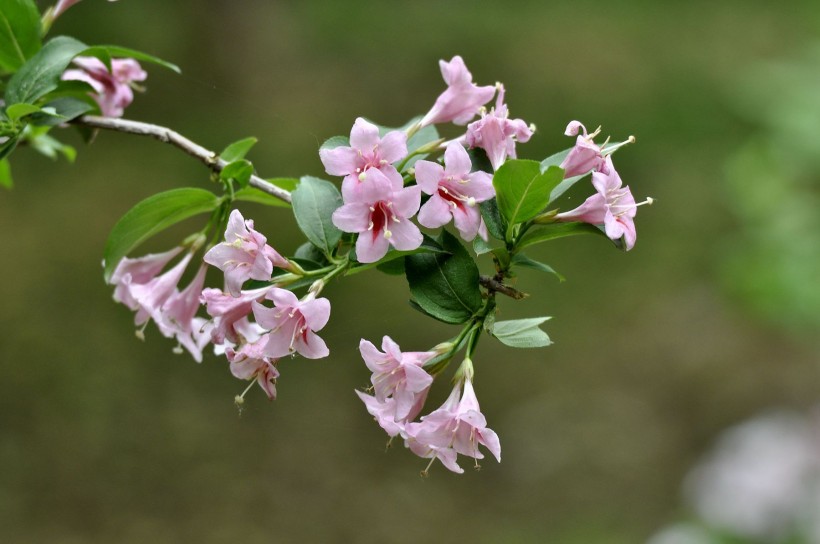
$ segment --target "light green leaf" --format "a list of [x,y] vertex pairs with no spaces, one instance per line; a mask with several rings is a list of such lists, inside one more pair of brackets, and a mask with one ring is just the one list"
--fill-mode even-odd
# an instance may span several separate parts
[[539,243],[546,241],[564,237],[585,234],[590,234],[602,236],[608,239],[603,231],[598,227],[586,223],[576,222],[568,223],[555,223],[530,229],[517,245],[521,249]]
[[18,70],[23,64],[41,48],[40,34],[40,16],[35,3],[31,0],[0,0],[0,70],[11,72]]
[[10,104],[27,103],[31,104],[44,95],[57,88],[61,76],[73,58],[87,48],[85,44],[72,38],[62,36],[54,38],[47,43],[12,76],[8,83],[5,95],[5,101]]
[[246,187],[253,172],[253,165],[248,161],[244,159],[240,159],[227,164],[220,173],[220,179],[227,181],[228,180],[233,179],[238,183],[240,187]]
[[333,225],[331,217],[333,212],[343,204],[341,195],[335,185],[327,181],[309,176],[305,176],[300,179],[300,183],[291,194],[293,211],[298,225],[307,238],[327,255],[331,255],[342,235],[341,231]]
[[479,310],[483,302],[479,286],[479,272],[472,258],[456,237],[446,231],[442,231],[438,240],[441,247],[449,253],[422,253],[405,257],[406,274],[414,304],[421,308],[425,313],[443,322],[455,324],[466,322]]
[[5,113],[9,120],[16,120],[28,115],[41,111],[40,107],[30,104],[22,103],[18,103],[6,107]]
[[116,224],[109,235],[104,252],[104,277],[108,282],[120,260],[150,237],[190,217],[215,210],[223,202],[217,196],[206,190],[195,188],[180,188],[156,194],[140,202],[128,211]]
[[0,162],[0,186],[4,187],[7,189],[13,188],[13,182],[11,173],[10,162],[6,159],[2,159]]
[[[37,131],[25,136],[26,140],[32,148],[41,154],[53,160],[57,159],[59,154],[62,154],[68,162],[74,162],[76,155],[76,150],[71,146],[63,143],[44,132],[40,132],[40,129],[47,129],[47,127],[41,127]],[[27,127],[30,129],[34,127]]]
[[565,277],[546,264],[532,259],[518,252],[512,259],[512,264],[544,272],[555,275],[561,282],[565,281]]
[[234,142],[227,146],[219,155],[222,159],[229,163],[242,159],[257,142],[257,138],[253,137],[250,137]]
[[349,138],[344,136],[333,136],[324,141],[320,146],[320,150],[327,149],[333,149],[339,147],[350,147]]
[[[39,126],[54,126],[69,121],[86,113],[94,109],[93,105],[86,101],[81,99],[70,97],[62,97],[52,100],[44,105],[41,113],[37,113],[31,116],[30,123]],[[48,108],[53,109],[53,114],[45,113]]]
[[78,53],[85,56],[92,56],[99,59],[110,67],[110,58],[131,58],[140,61],[156,64],[168,69],[177,73],[182,73],[178,66],[152,55],[139,51],[123,47],[112,45],[97,45],[85,49]]
[[493,326],[491,334],[504,344],[512,347],[521,348],[533,348],[549,346],[552,343],[547,334],[539,328],[539,325],[550,319],[549,317],[542,317],[540,318],[534,318],[504,321],[496,321]]
[[508,221],[507,235],[513,226],[528,220],[539,214],[549,203],[550,193],[554,187],[558,185],[563,178],[563,169],[552,165],[542,174],[539,162],[527,160],[511,160],[504,163],[493,176],[493,184],[496,190],[496,196],[497,204],[502,216]]
[[252,202],[275,207],[282,207],[289,208],[290,204],[254,187],[248,186],[235,192],[234,199],[239,201]]
[[[550,196],[549,203],[552,203],[560,197],[578,181],[586,176],[590,173],[588,171],[587,173],[569,178],[564,179],[551,191]],[[551,166],[559,166],[567,156],[572,149],[573,148],[569,148],[544,159],[541,163],[541,171],[544,172]]]

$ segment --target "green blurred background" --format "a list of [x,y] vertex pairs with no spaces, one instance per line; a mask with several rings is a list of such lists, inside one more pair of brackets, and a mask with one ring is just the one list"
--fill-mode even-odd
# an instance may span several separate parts
[[[0,328],[0,539],[4,542],[476,542],[637,543],[680,514],[680,479],[720,430],[770,405],[805,408],[820,398],[817,328],[820,324],[818,216],[820,90],[796,95],[794,89],[818,89],[820,55],[804,54],[820,33],[820,9],[816,2],[591,2],[314,2],[175,0],[86,0],[65,13],[52,30],[91,43],[114,43],[151,52],[181,65],[181,77],[151,66],[146,91],[126,113],[131,118],[167,124],[213,150],[248,134],[261,138],[250,156],[263,176],[325,175],[316,151],[325,137],[347,133],[357,115],[393,126],[427,110],[443,87],[436,61],[460,53],[480,84],[504,81],[512,115],[537,124],[538,134],[518,151],[525,158],[542,158],[572,144],[562,130],[574,118],[621,140],[634,133],[638,143],[617,153],[616,166],[637,197],[654,196],[658,203],[637,213],[638,244],[626,255],[598,239],[569,238],[536,248],[533,254],[569,277],[564,284],[525,270],[517,285],[533,295],[524,302],[503,301],[502,318],[553,315],[546,328],[556,344],[543,350],[515,350],[484,340],[476,362],[476,389],[490,426],[502,436],[503,463],[485,460],[482,471],[456,476],[438,466],[426,480],[418,476],[425,463],[399,446],[384,454],[385,437],[352,391],[367,384],[369,375],[357,353],[358,340],[390,335],[407,349],[424,349],[453,334],[452,327],[425,319],[408,306],[405,280],[368,272],[329,287],[333,316],[323,335],[333,352],[329,360],[285,362],[275,403],[254,389],[240,418],[232,400],[244,385],[230,376],[226,361],[210,354],[201,365],[171,353],[172,344],[151,329],[144,345],[132,335],[132,313],[112,302],[99,267],[103,245],[113,223],[138,200],[167,188],[210,184],[202,166],[162,143],[105,132],[88,148],[69,130],[56,134],[79,148],[77,163],[51,162],[23,148],[12,159],[16,188],[0,195]],[[244,206],[274,246],[288,253],[301,243],[288,210]],[[166,249],[199,224],[195,220],[145,249]]]

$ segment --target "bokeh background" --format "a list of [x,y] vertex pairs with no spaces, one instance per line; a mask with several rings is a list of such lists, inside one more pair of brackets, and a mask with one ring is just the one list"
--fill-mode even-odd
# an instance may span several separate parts
[[[58,135],[79,148],[77,163],[51,162],[23,148],[12,159],[16,188],[0,195],[0,539],[5,542],[474,542],[637,543],[684,514],[680,493],[682,478],[721,430],[773,405],[802,411],[820,400],[819,298],[820,57],[813,45],[820,36],[820,9],[814,1],[495,2],[314,2],[182,0],[85,0],[63,15],[53,30],[92,43],[115,43],[150,52],[180,64],[182,76],[149,66],[148,89],[127,112],[127,117],[166,124],[213,149],[250,134],[261,140],[250,156],[263,176],[324,175],[316,150],[325,137],[347,133],[357,115],[395,126],[427,110],[443,87],[436,61],[460,53],[481,85],[504,81],[511,112],[540,128],[519,156],[540,159],[572,144],[561,132],[572,118],[621,140],[634,133],[638,143],[616,154],[618,169],[638,199],[651,194],[658,203],[637,213],[638,244],[626,255],[598,239],[569,238],[538,247],[532,252],[568,277],[564,284],[525,270],[517,284],[533,296],[523,302],[502,301],[503,318],[553,315],[546,328],[556,344],[541,350],[512,350],[485,339],[478,350],[476,388],[490,426],[502,435],[503,463],[485,460],[481,471],[456,476],[438,466],[426,480],[418,476],[425,463],[400,447],[384,452],[385,437],[353,393],[369,376],[357,353],[358,340],[390,335],[407,349],[424,349],[453,334],[452,327],[427,320],[408,306],[405,280],[368,272],[329,287],[333,316],[323,335],[333,351],[329,360],[285,362],[275,403],[254,390],[239,418],[232,398],[243,389],[222,359],[209,354],[201,365],[171,353],[172,344],[152,330],[143,344],[132,335],[132,313],[112,302],[99,265],[111,225],[138,200],[167,188],[210,185],[202,166],[162,143],[105,132],[88,148],[68,129]],[[288,210],[243,206],[275,247],[292,252],[301,242]],[[196,219],[145,248],[169,248],[198,225]]]

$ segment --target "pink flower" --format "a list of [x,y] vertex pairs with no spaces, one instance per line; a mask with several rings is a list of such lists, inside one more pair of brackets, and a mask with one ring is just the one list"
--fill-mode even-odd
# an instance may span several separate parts
[[239,297],[234,297],[218,289],[209,288],[202,291],[201,296],[201,302],[206,305],[206,311],[213,318],[214,326],[211,332],[211,339],[214,344],[222,344],[227,340],[233,343],[238,344],[245,340],[243,332],[246,328],[248,323],[247,316],[252,312],[252,302],[261,300],[274,285],[257,289],[241,291]]
[[464,472],[456,463],[455,454],[461,454],[481,460],[484,456],[478,449],[479,445],[485,446],[500,463],[500,442],[496,433],[486,426],[486,420],[480,410],[471,381],[465,380],[463,387],[463,396],[461,392],[461,384],[457,384],[450,396],[441,407],[430,414],[422,417],[420,423],[408,423],[405,427],[408,447],[417,455],[427,458],[438,458],[450,470],[456,472]]
[[356,245],[356,255],[359,262],[365,263],[376,262],[386,254],[390,245],[401,251],[406,251],[418,248],[423,240],[421,232],[409,219],[418,211],[420,204],[420,188],[416,186],[404,188],[401,176],[397,173],[386,176],[378,170],[371,170],[366,183],[354,194],[350,194],[346,197],[344,205],[333,212],[332,221],[340,230],[359,234]]
[[342,187],[343,196],[347,201],[352,191],[356,190],[366,179],[368,169],[376,169],[384,172],[396,170],[392,164],[407,156],[406,135],[403,131],[393,131],[380,138],[378,127],[362,118],[357,118],[352,128],[350,136],[350,147],[341,146],[331,149],[320,149],[320,157],[329,175],[345,176]]
[[365,394],[359,391],[354,391],[364,403],[368,412],[372,415],[381,428],[392,438],[404,432],[405,421],[396,421],[396,401],[392,397],[386,399],[382,402],[377,399],[373,396]]
[[280,374],[276,366],[277,360],[265,354],[267,337],[263,337],[255,342],[243,344],[239,350],[229,347],[225,349],[226,356],[230,363],[230,371],[235,377],[245,380],[255,379],[271,401],[276,399],[275,383]]
[[253,312],[258,324],[270,331],[267,335],[267,344],[264,349],[264,354],[269,357],[279,358],[297,352],[308,359],[316,359],[328,356],[329,352],[325,342],[313,332],[321,329],[328,323],[330,312],[330,304],[327,298],[315,299],[312,293],[300,300],[290,291],[279,288],[273,288],[266,294],[266,298],[274,302],[275,309],[268,308],[257,302],[252,302]]
[[225,242],[219,244],[210,249],[204,256],[204,261],[222,270],[225,275],[225,284],[232,296],[239,297],[242,284],[249,279],[264,281],[270,280],[272,275],[273,267],[287,268],[290,263],[270,246],[266,244],[266,238],[253,228],[253,220],[245,220],[238,210],[232,210],[225,234]]
[[161,311],[166,302],[176,293],[177,286],[186,268],[192,257],[192,253],[189,252],[171,269],[160,275],[140,284],[130,283],[128,291],[128,297],[135,302],[137,312],[135,316],[135,324],[139,326],[145,324],[152,318],[159,324],[162,320]]
[[204,319],[195,317],[200,305],[200,296],[203,289],[207,267],[203,264],[190,284],[182,291],[174,290],[173,294],[163,303],[158,314],[153,316],[161,333],[168,338],[175,337],[181,346],[185,347],[198,363],[202,361],[202,350],[209,341],[211,336],[210,330],[205,330],[204,326],[206,322]]
[[[576,144],[559,166],[565,170],[564,178],[568,178],[586,174],[591,171],[599,171],[605,166],[605,161],[601,153],[601,148],[593,142],[593,138],[598,134],[600,129],[589,135],[584,125],[578,121],[571,121],[568,125],[565,131],[565,135],[569,136],[573,136],[577,135]],[[579,128],[584,134],[579,134]]]
[[502,84],[499,89],[495,107],[488,113],[483,114],[481,119],[469,124],[466,136],[466,142],[472,148],[481,148],[485,150],[495,171],[503,164],[507,157],[516,158],[516,142],[526,143],[532,136],[534,128],[521,119],[510,120],[507,106],[504,102],[505,89]]
[[480,107],[490,101],[495,91],[494,86],[477,87],[472,81],[472,75],[468,70],[461,56],[454,56],[449,63],[443,60],[439,60],[442,76],[448,87],[437,99],[433,107],[420,122],[420,126],[450,122],[459,125],[464,125],[474,118]]
[[390,395],[395,401],[394,421],[407,420],[419,396],[425,396],[434,378],[422,368],[423,364],[435,356],[435,352],[402,352],[397,344],[389,336],[384,336],[382,343],[383,352],[379,351],[371,342],[362,339],[359,348],[365,363],[372,372],[371,382],[374,387],[375,397],[380,403],[384,403]]
[[109,281],[110,284],[115,285],[115,290],[113,296],[114,300],[124,304],[132,310],[137,310],[139,306],[130,293],[131,285],[145,284],[156,277],[168,263],[182,251],[183,247],[177,247],[169,251],[158,254],[151,254],[135,259],[124,258],[120,260]]
[[609,238],[616,241],[623,237],[626,250],[630,250],[636,243],[636,232],[633,219],[636,214],[636,207],[642,204],[650,204],[654,201],[650,198],[640,204],[636,204],[629,187],[622,187],[622,182],[620,177],[612,164],[611,156],[607,156],[602,171],[592,173],[592,182],[598,193],[591,196],[580,206],[570,211],[558,214],[555,218],[560,221],[579,221],[596,225],[604,225],[606,234]]
[[95,57],[80,57],[73,58],[73,63],[81,69],[67,70],[62,76],[62,80],[78,80],[88,83],[94,90],[92,96],[98,104],[103,115],[111,117],[121,117],[125,109],[133,100],[132,82],[146,80],[147,74],[135,59],[111,59],[111,72],[104,63]]
[[491,199],[495,194],[492,184],[492,176],[482,171],[470,172],[472,165],[468,154],[461,144],[455,142],[448,145],[445,151],[443,167],[437,163],[421,160],[415,164],[417,182],[423,192],[432,196],[420,209],[418,219],[420,224],[429,228],[438,228],[448,223],[452,218],[462,238],[470,242],[480,233],[483,239],[487,239],[486,228],[479,210],[476,204]]

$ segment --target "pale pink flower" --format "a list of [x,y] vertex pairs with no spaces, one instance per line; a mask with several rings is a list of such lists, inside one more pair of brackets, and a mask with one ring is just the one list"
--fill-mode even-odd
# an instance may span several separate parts
[[237,378],[245,380],[255,379],[271,401],[276,399],[276,382],[280,374],[276,366],[277,360],[265,354],[265,349],[268,338],[264,336],[254,342],[244,343],[238,351],[229,346],[225,351],[226,356],[230,363],[230,371]]
[[395,170],[392,164],[404,158],[408,153],[406,145],[406,134],[401,131],[393,131],[386,134],[383,138],[379,136],[379,131],[378,127],[362,118],[357,118],[352,128],[350,136],[350,147],[342,146],[330,149],[320,149],[320,158],[324,165],[327,173],[331,175],[344,176],[342,191],[345,201],[367,178],[368,170],[375,169],[386,172]]
[[568,125],[565,131],[565,135],[570,136],[577,136],[575,145],[559,166],[565,171],[564,177],[568,178],[586,174],[592,171],[601,171],[605,166],[605,161],[602,155],[600,146],[594,143],[593,138],[599,133],[599,129],[590,135],[584,125],[578,121],[571,121]]
[[626,250],[630,250],[636,243],[636,231],[633,219],[636,214],[636,209],[639,205],[653,203],[651,198],[637,205],[629,187],[622,187],[622,182],[620,177],[612,164],[611,156],[607,156],[601,172],[592,172],[592,182],[598,193],[591,196],[580,206],[572,210],[556,215],[556,221],[578,221],[605,227],[605,231],[608,237],[615,241],[623,238]]
[[516,159],[516,142],[526,143],[532,136],[534,128],[521,119],[510,120],[507,106],[504,102],[505,89],[502,84],[499,88],[495,107],[488,113],[482,113],[481,119],[469,124],[466,136],[466,143],[472,148],[481,148],[485,150],[494,170],[498,170],[508,157]]
[[210,333],[213,344],[223,344],[226,340],[236,344],[240,343],[247,337],[242,331],[248,324],[247,316],[252,312],[252,302],[261,300],[274,286],[268,286],[257,289],[241,291],[239,297],[234,297],[218,289],[208,288],[203,290],[201,294],[201,302],[205,304],[207,313],[212,317],[214,326]]
[[404,420],[409,419],[410,413],[416,403],[418,397],[425,396],[434,379],[421,366],[437,354],[434,352],[402,352],[397,344],[388,336],[384,336],[382,343],[382,353],[370,342],[362,339],[359,347],[361,355],[368,368],[372,371],[371,382],[374,386],[375,398],[383,404],[390,395],[395,401],[394,420]]
[[303,300],[299,300],[291,291],[279,288],[273,288],[264,296],[274,303],[275,308],[268,308],[257,302],[252,302],[253,312],[258,324],[270,331],[266,336],[267,342],[263,353],[269,357],[278,358],[298,352],[302,356],[311,359],[326,357],[329,351],[324,341],[313,332],[323,328],[328,323],[330,312],[330,302],[325,298],[314,298],[313,294],[308,294]]
[[348,195],[345,204],[332,213],[332,221],[340,230],[359,234],[356,245],[356,256],[358,261],[364,263],[376,262],[386,254],[390,245],[401,251],[406,251],[418,248],[423,240],[421,232],[409,219],[419,210],[421,190],[418,186],[402,188],[403,183],[400,175],[396,174],[388,177],[378,170],[371,170],[367,180],[355,194]]
[[430,414],[422,417],[420,423],[409,423],[404,427],[407,438],[407,445],[413,452],[422,457],[440,459],[447,468],[455,472],[463,472],[456,463],[454,453],[480,459],[485,456],[479,451],[479,445],[486,447],[500,463],[500,442],[496,433],[486,426],[486,420],[480,409],[471,381],[467,379],[463,385],[463,395],[461,389],[461,384],[457,384],[449,397],[441,407]]
[[468,154],[461,144],[453,142],[446,148],[444,156],[444,167],[435,162],[420,160],[415,164],[416,180],[423,193],[433,195],[421,208],[418,215],[419,224],[429,228],[437,228],[445,225],[452,219],[462,238],[471,242],[479,233],[486,241],[487,233],[477,204],[493,198],[495,194],[490,174],[480,171],[470,173],[472,165]]
[[121,117],[125,109],[133,100],[132,82],[146,80],[147,74],[135,59],[111,59],[111,72],[102,61],[94,57],[80,57],[73,58],[73,63],[81,69],[68,69],[62,76],[62,80],[78,80],[89,84],[95,90],[91,95],[98,104],[103,115],[111,117]]
[[136,305],[135,325],[139,326],[147,323],[152,317],[157,324],[162,321],[161,312],[163,305],[176,293],[177,286],[186,268],[192,257],[192,253],[188,252],[175,266],[161,275],[155,277],[144,283],[137,284],[131,283],[128,289],[128,296]]
[[115,288],[113,296],[114,300],[124,304],[132,310],[137,310],[139,306],[130,293],[131,285],[145,284],[156,277],[165,267],[168,263],[182,251],[183,247],[176,247],[166,252],[158,254],[150,254],[134,259],[122,258],[115,269],[109,281]]
[[226,288],[232,296],[238,297],[243,283],[250,279],[265,281],[270,280],[274,267],[286,268],[290,266],[288,261],[266,243],[266,237],[255,230],[253,220],[245,220],[239,210],[232,210],[225,233],[225,242],[216,245],[207,252],[204,257],[205,262],[224,271]]
[[203,289],[207,267],[203,264],[199,269],[195,277],[186,288],[181,291],[174,289],[173,293],[164,303],[160,309],[159,313],[152,316],[155,320],[160,331],[165,337],[175,337],[181,346],[188,350],[197,362],[202,362],[202,350],[210,340],[211,333],[203,327],[206,322],[204,319],[195,317],[200,305],[200,297]]
[[405,422],[402,420],[396,421],[396,400],[391,397],[386,399],[382,402],[375,398],[374,396],[368,395],[357,390],[356,393],[364,403],[368,412],[372,415],[381,428],[392,438],[404,432]]
[[460,56],[454,56],[449,63],[443,60],[439,61],[442,76],[448,87],[438,98],[431,109],[420,122],[420,126],[450,122],[459,125],[465,125],[475,117],[481,106],[490,101],[495,93],[495,87],[491,85],[479,87],[473,83],[471,74]]

